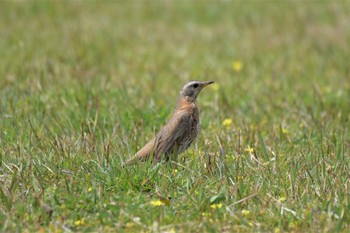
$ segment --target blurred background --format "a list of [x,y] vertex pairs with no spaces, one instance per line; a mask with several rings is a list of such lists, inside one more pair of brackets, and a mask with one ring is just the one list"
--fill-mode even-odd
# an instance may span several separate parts
[[[349,119],[350,93],[349,61],[350,31],[350,4],[343,2],[297,2],[221,1],[217,2],[201,1],[190,2],[160,1],[143,2],[109,1],[68,2],[52,1],[8,2],[0,2],[1,33],[0,48],[2,57],[0,66],[1,114],[2,120],[8,120],[7,116],[26,116],[45,121],[47,116],[64,124],[64,120],[71,121],[73,128],[80,127],[80,122],[98,107],[100,116],[111,126],[118,124],[129,129],[150,120],[143,128],[158,126],[164,122],[174,107],[177,94],[184,82],[191,80],[213,80],[217,83],[213,88],[202,93],[199,100],[201,106],[213,111],[205,111],[204,124],[210,119],[211,123],[220,125],[224,118],[234,118],[234,125],[259,124],[263,122],[283,122],[294,125],[307,124],[314,117],[330,124],[335,120],[342,123],[333,126],[342,128]],[[131,116],[136,118],[129,122]]]
[[[7,232],[68,231],[103,232],[127,231],[132,232],[196,232],[284,232],[335,232],[349,229],[349,162],[350,135],[349,130],[350,108],[350,3],[345,1],[83,1],[0,1],[0,202],[0,228]],[[122,169],[120,163],[132,155],[159,130],[173,111],[178,93],[183,84],[190,80],[214,80],[215,84],[203,90],[197,101],[201,112],[202,133],[193,147],[179,157],[179,167],[163,166],[152,169],[142,163],[130,168]]]

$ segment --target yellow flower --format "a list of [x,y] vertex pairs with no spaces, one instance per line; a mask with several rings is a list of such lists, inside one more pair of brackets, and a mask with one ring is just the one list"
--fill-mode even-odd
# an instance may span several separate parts
[[220,85],[217,83],[213,83],[215,84],[210,85],[211,89],[215,91],[218,91],[220,89]]
[[242,215],[246,217],[250,215],[250,211],[248,210],[242,210]]
[[235,159],[235,156],[233,155],[226,155],[226,158],[232,161],[236,160]]
[[130,228],[136,225],[135,224],[134,222],[129,222],[127,223],[126,224],[126,228]]
[[89,187],[88,190],[88,192],[91,192],[92,191],[92,187]]
[[287,134],[288,132],[289,131],[285,128],[282,128],[282,132],[283,134]]
[[285,202],[286,198],[285,196],[281,197],[280,196],[279,201],[282,202],[280,203]]
[[237,72],[241,71],[243,68],[243,64],[242,62],[237,60],[238,61],[233,61],[232,64],[232,69]]
[[218,209],[222,208],[222,203],[217,203],[219,204],[212,204],[210,207],[213,209]]
[[265,162],[260,163],[264,166],[267,166],[271,163],[268,161],[266,162]]
[[232,124],[232,119],[228,118],[224,119],[224,121],[222,123],[223,126],[229,128]]
[[161,201],[159,200],[158,200],[154,201],[152,201],[149,203],[153,206],[161,206],[165,204]]
[[254,151],[254,149],[249,147],[249,145],[245,150],[246,152],[253,153]]
[[75,226],[80,226],[85,224],[85,219],[83,218],[74,222]]

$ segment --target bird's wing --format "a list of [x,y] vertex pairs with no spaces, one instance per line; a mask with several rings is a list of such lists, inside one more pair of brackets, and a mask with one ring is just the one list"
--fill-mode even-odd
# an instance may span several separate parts
[[172,152],[173,149],[175,149],[177,142],[183,138],[188,130],[190,130],[191,122],[193,120],[192,116],[188,113],[184,111],[179,111],[173,115],[165,126],[159,132],[156,137],[156,142],[154,150],[155,150],[155,160],[160,161],[162,155],[168,152]]
[[159,162],[163,154],[167,152],[171,149],[176,145],[177,140],[181,139],[190,128],[192,119],[191,115],[183,111],[179,111],[181,112],[174,113],[167,123],[158,133],[155,138],[150,141],[132,157],[126,161],[122,167],[134,164],[137,160],[144,160],[148,159],[151,154],[154,154],[154,161]]

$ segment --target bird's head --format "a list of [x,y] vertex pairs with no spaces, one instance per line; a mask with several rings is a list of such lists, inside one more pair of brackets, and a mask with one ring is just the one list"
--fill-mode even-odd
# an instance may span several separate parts
[[205,82],[197,81],[191,81],[185,84],[180,92],[180,96],[184,98],[186,98],[187,101],[191,102],[195,102],[196,99],[201,90],[206,86],[211,84],[215,82],[213,81],[203,81]]

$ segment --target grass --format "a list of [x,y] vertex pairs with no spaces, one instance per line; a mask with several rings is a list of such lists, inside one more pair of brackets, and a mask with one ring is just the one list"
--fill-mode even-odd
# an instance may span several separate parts
[[[0,79],[0,226],[1,232],[55,232],[70,231],[93,232],[282,232],[347,232],[350,227],[349,184],[349,161],[350,78],[348,57],[350,52],[349,2],[215,2],[198,1],[190,3],[184,1],[176,2],[48,2],[44,1],[12,2],[2,1],[0,5],[1,50]],[[201,111],[202,132],[195,144],[174,163],[151,167],[146,162],[122,169],[121,164],[147,142],[166,121],[174,107],[177,94],[183,83],[193,79],[217,81],[216,87],[204,89],[197,100]]]

